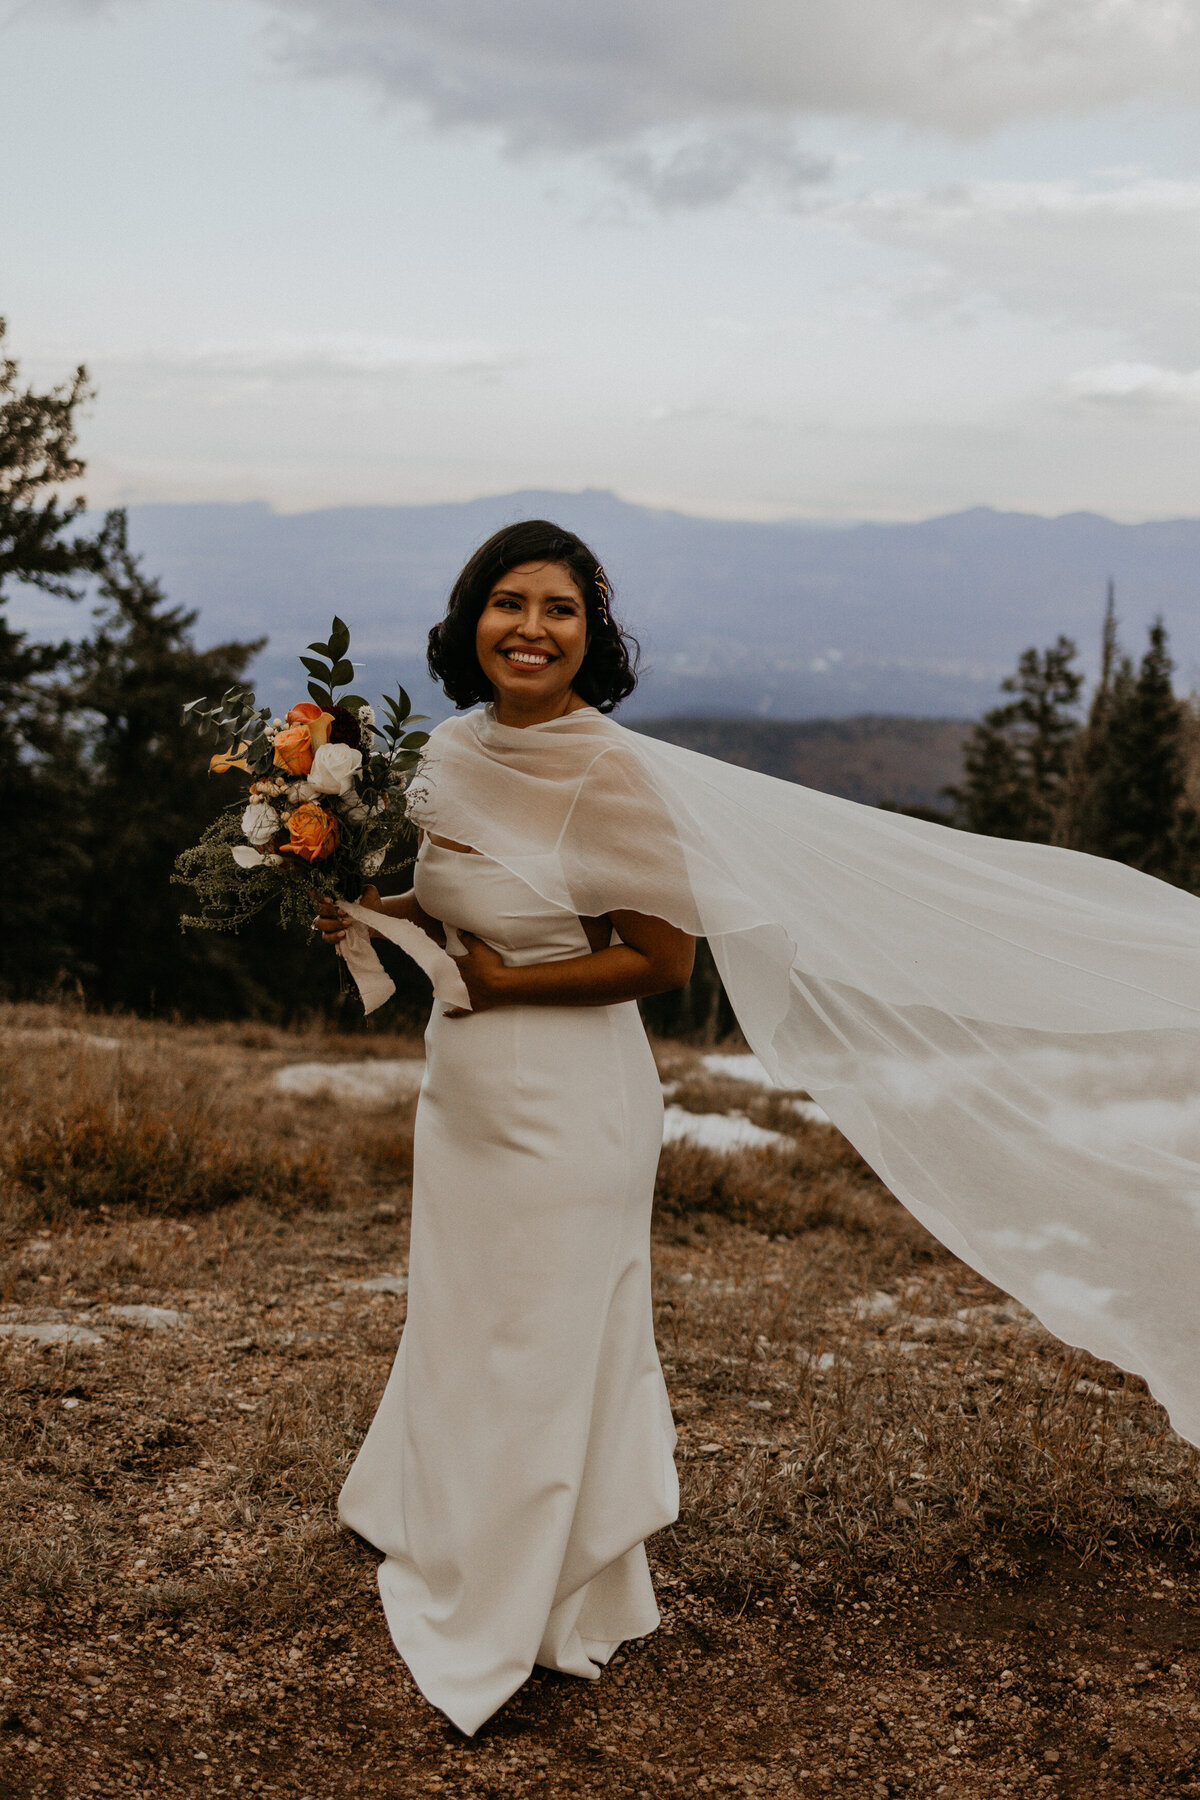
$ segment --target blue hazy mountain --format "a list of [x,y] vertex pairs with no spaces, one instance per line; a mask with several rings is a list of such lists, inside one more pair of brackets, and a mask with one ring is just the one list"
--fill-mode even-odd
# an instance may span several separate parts
[[[625,712],[645,718],[677,714],[795,719],[879,713],[962,718],[994,703],[997,683],[1023,647],[1069,633],[1094,662],[1107,578],[1114,578],[1125,645],[1139,655],[1151,617],[1165,615],[1183,687],[1200,679],[1200,519],[1126,525],[1086,512],[1054,518],[977,509],[918,523],[830,525],[721,521],[631,505],[604,491],[573,493],[530,491],[453,504],[339,508],[286,515],[258,503],[136,506],[130,509],[132,543],[174,601],[198,609],[200,641],[265,634],[272,640],[254,670],[264,700],[282,705],[296,689],[295,653],[339,612],[354,628],[353,653],[368,663],[371,687],[399,678],[438,717],[448,710],[423,673],[423,639],[459,567],[473,548],[500,524],[529,515],[554,518],[582,534],[603,558],[616,590],[617,609],[643,641],[647,677]],[[37,599],[37,625],[57,633],[71,630],[67,609]],[[18,602],[13,623],[30,615]]]

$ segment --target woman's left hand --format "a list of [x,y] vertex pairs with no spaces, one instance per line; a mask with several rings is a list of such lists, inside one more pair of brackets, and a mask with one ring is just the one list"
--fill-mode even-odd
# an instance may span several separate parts
[[[468,931],[459,930],[458,936],[466,952],[464,956],[456,956],[454,960],[471,1000],[471,1012],[487,1011],[504,1001],[504,979],[509,970],[499,954],[490,946]],[[464,1008],[447,1008],[447,1016],[454,1017],[470,1016]]]

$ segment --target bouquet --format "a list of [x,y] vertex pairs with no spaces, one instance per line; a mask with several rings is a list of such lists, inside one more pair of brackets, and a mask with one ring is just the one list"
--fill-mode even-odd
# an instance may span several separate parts
[[464,991],[445,953],[415,926],[357,905],[366,883],[413,861],[415,835],[404,810],[405,788],[428,735],[410,728],[419,721],[403,688],[383,699],[384,725],[364,697],[343,690],[354,678],[348,626],[335,616],[327,643],[312,643],[300,661],[307,672],[309,700],[294,705],[283,718],[273,717],[248,688],[231,687],[214,706],[205,696],[184,705],[182,720],[218,740],[208,767],[218,776],[236,772],[249,779],[249,790],[221,813],[197,844],[178,857],[175,878],[196,890],[200,911],[182,920],[184,927],[235,931],[262,910],[277,905],[281,923],[308,925],[321,898],[336,899],[351,922],[339,948],[370,1012],[394,991],[370,945],[369,928],[401,944],[430,974],[439,995],[459,1005]]

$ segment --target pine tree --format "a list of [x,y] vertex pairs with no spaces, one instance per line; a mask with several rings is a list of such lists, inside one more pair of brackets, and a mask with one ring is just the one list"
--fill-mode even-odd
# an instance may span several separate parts
[[1195,886],[1200,878],[1200,822],[1187,794],[1187,755],[1192,726],[1187,708],[1174,694],[1167,634],[1161,618],[1154,622],[1140,668],[1118,650],[1111,592],[1106,617],[1101,679],[1076,753],[1060,837],[1073,847],[1118,860],[1180,885]]
[[1073,666],[1077,646],[1062,635],[1053,646],[1041,652],[1032,647],[1022,652],[1016,673],[1002,680],[1001,689],[1017,698],[992,710],[973,728],[964,745],[964,782],[944,790],[954,807],[954,822],[969,830],[1001,837],[1047,842],[1052,841],[1079,727],[1075,712],[1084,678]]
[[[79,843],[84,777],[81,759],[84,731],[73,713],[64,677],[74,650],[70,642],[35,643],[0,616],[0,707],[5,725],[0,737],[0,785],[5,796],[5,858],[12,875],[7,892],[5,930],[0,936],[0,993],[35,994],[72,972],[85,868]],[[79,600],[89,577],[100,571],[117,527],[114,514],[92,535],[72,530],[84,507],[82,495],[64,503],[60,489],[82,476],[84,466],[75,453],[75,415],[90,392],[85,368],[79,367],[70,380],[42,393],[21,384],[19,364],[1,351],[7,328],[0,318],[0,608],[13,584],[24,583],[66,600]]]

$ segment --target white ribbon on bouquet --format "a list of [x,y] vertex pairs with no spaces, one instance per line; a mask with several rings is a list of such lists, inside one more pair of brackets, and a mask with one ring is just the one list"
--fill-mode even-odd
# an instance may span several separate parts
[[366,1015],[378,1009],[395,991],[395,985],[382,966],[371,941],[372,930],[404,950],[431,980],[435,998],[444,1005],[469,1011],[472,1003],[454,959],[414,922],[395,918],[355,902],[339,901],[339,908],[349,920],[345,937],[336,945],[360,993]]

